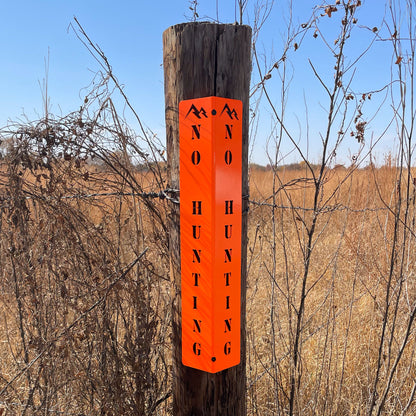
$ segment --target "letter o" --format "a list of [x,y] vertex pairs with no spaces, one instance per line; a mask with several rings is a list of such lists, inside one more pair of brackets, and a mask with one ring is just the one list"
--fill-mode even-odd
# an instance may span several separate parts
[[230,150],[227,150],[225,153],[225,163],[228,165],[230,165],[232,161],[232,154]]
[[196,150],[192,153],[191,158],[192,162],[194,165],[198,165],[200,162],[201,157],[199,151],[196,151]]

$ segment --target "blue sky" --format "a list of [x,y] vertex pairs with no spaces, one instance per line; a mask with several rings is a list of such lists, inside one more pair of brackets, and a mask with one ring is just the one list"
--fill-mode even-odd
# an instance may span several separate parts
[[[13,2],[2,2],[1,6],[2,23],[0,27],[0,50],[3,58],[0,67],[0,124],[4,125],[8,118],[15,119],[24,113],[31,119],[36,116],[36,111],[42,114],[42,98],[40,85],[45,77],[45,59],[49,56],[48,86],[52,112],[64,114],[78,108],[82,93],[81,89],[88,86],[98,66],[86,49],[68,27],[75,15],[95,43],[101,46],[109,59],[117,76],[124,85],[136,108],[150,124],[162,122],[163,105],[162,32],[170,25],[183,21],[187,6],[187,1],[165,1],[162,8],[159,2],[145,1],[89,1],[81,0],[61,1],[57,0],[19,1]],[[154,116],[152,111],[148,113],[149,105],[153,106],[153,100],[156,108],[160,107],[158,116]]]
[[[46,74],[45,65],[49,55],[48,88],[51,112],[58,115],[77,110],[98,66],[87,50],[68,27],[76,16],[92,40],[102,48],[112,65],[114,72],[143,122],[164,140],[164,102],[162,56],[162,33],[168,26],[191,20],[190,2],[186,0],[133,1],[59,0],[1,1],[0,52],[2,57],[0,68],[0,126],[27,117],[30,121],[42,117],[43,111],[41,87]],[[320,84],[312,72],[308,60],[312,61],[322,78],[330,82],[333,75],[333,58],[320,38],[314,39],[310,31],[297,51],[291,50],[288,56],[288,73],[292,78],[286,110],[288,125],[293,126],[294,135],[304,142],[308,125],[311,144],[301,144],[310,148],[310,158],[319,159],[319,151],[314,152],[313,137],[324,129],[326,97]],[[289,0],[276,0],[258,38],[257,47],[262,65],[266,68],[281,56],[289,14]],[[378,41],[363,61],[354,77],[353,84],[356,91],[368,91],[381,88],[389,80],[391,53],[386,45]],[[266,151],[268,139],[270,152],[274,138],[270,133],[274,124],[270,108],[262,104],[259,132],[253,145],[252,160],[259,163],[267,163]],[[197,10],[201,20],[218,19],[224,23],[232,23],[236,17],[235,0],[200,0]],[[368,27],[379,26],[385,12],[384,2],[377,0],[364,0],[358,15],[359,25]],[[371,31],[359,27],[349,43],[348,59],[352,62],[373,38]],[[294,27],[306,21],[311,14],[314,6],[325,3],[311,0],[294,0],[292,16]],[[334,14],[330,19],[326,16],[321,18],[320,26],[331,41],[339,29],[340,17]],[[245,23],[253,24],[256,4],[271,4],[271,0],[261,2],[249,0],[244,18]],[[280,99],[279,76],[274,72],[269,84],[277,107]],[[343,148],[339,161],[343,161],[357,150],[357,144],[352,141]],[[373,122],[370,127],[377,133],[382,127]],[[291,148],[288,144],[281,154],[290,154]],[[257,78],[256,71],[253,71],[253,83]],[[306,122],[306,109],[309,118]]]

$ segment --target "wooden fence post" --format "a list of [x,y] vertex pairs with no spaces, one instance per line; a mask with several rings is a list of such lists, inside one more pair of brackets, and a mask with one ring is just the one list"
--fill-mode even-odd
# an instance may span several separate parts
[[181,338],[181,299],[180,216],[179,207],[174,206],[169,214],[169,239],[171,259],[171,277],[173,285],[172,301],[173,323],[173,415],[219,415],[242,416],[246,414],[246,383],[245,364],[246,346],[245,323],[248,191],[248,137],[249,115],[249,92],[251,69],[251,28],[247,26],[192,22],[173,26],[166,30],[163,35],[163,57],[165,84],[165,100],[169,188],[179,189],[179,118],[178,109],[180,101],[212,96],[241,100],[243,104],[242,135],[242,212],[241,283],[241,359],[240,364],[217,373],[211,374],[182,365]]

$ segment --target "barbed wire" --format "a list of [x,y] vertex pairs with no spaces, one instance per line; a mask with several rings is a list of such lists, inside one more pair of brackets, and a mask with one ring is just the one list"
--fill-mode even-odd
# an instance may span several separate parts
[[176,204],[179,204],[179,200],[168,195],[171,194],[178,194],[180,190],[172,189],[168,188],[158,192],[114,192],[102,193],[82,194],[78,194],[66,196],[61,197],[61,199],[86,199],[95,197],[118,196],[128,196],[141,197],[145,199],[155,199],[157,198],[162,200],[166,199]]
[[[178,194],[179,190],[167,188],[158,192],[108,192],[100,193],[80,194],[68,195],[57,197],[49,197],[39,196],[39,199],[47,200],[60,199],[58,200],[73,199],[86,199],[98,197],[119,196],[117,197],[127,196],[140,197],[146,199],[155,199],[157,198],[162,200],[166,199],[175,204],[179,204],[181,202],[168,194]],[[10,201],[12,198],[9,196],[0,196],[0,201]],[[30,200],[36,199],[37,197],[29,195],[24,198]],[[7,204],[2,204],[0,207],[1,208],[7,207]]]
[[[348,211],[356,213],[373,212],[391,210],[387,207],[369,208],[352,208],[348,206],[341,204],[334,204],[336,205],[331,205],[318,209],[317,212],[322,213],[327,213],[337,211]],[[313,208],[310,208],[298,206],[289,206],[273,204],[253,200],[249,200],[250,203],[259,207],[265,206],[271,208],[288,210],[303,211],[311,211],[309,212],[317,211]]]
[[[78,194],[62,196],[56,198],[52,197],[44,197],[41,199],[84,199],[115,196],[118,197],[130,196],[135,197],[140,197],[146,199],[156,199],[167,200],[177,205],[180,205],[180,199],[176,197],[180,194],[178,189],[167,188],[158,192],[107,192],[84,194]],[[352,208],[349,206],[342,204],[336,204],[321,208],[317,211],[320,213],[329,213],[337,211],[346,211],[358,213],[385,211],[389,210],[389,207],[367,208]],[[244,195],[242,198],[248,200],[249,204],[259,207],[265,207],[284,210],[289,210],[309,212],[315,211],[315,209],[301,206],[284,205],[280,205],[259,201],[249,199],[249,195]],[[12,197],[0,197],[0,201],[9,201]],[[34,199],[36,198],[32,195],[24,197],[27,199]],[[4,204],[5,205],[0,205],[0,208],[8,206]]]

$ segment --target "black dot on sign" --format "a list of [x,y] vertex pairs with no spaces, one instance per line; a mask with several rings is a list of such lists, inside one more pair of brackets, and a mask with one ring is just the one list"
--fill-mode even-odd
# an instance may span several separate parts
[[[214,362],[216,361],[216,357],[212,357],[211,359],[213,363]],[[214,111],[215,111],[215,110],[214,109]]]
[[[215,116],[217,112],[216,111],[214,108],[211,112],[212,115]],[[214,356],[213,358],[215,358]]]

